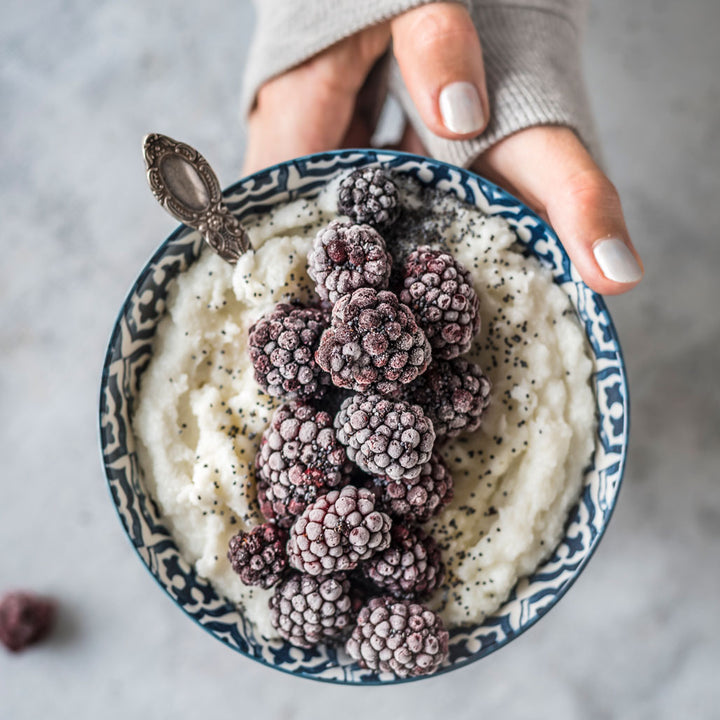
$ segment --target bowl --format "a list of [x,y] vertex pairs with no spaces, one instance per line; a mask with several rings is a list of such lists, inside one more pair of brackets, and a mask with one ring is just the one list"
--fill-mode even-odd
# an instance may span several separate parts
[[[531,210],[502,189],[471,172],[418,156],[386,151],[350,150],[312,155],[274,166],[235,183],[223,193],[226,201],[239,219],[282,202],[316,194],[332,177],[363,165],[378,164],[413,176],[422,183],[450,193],[490,214],[503,216],[514,230],[525,249],[551,270],[553,280],[568,295],[586,335],[594,365],[593,378],[597,417],[597,430],[591,464],[585,472],[580,497],[568,516],[563,538],[550,557],[531,576],[521,579],[502,606],[481,624],[451,630],[449,658],[437,673],[447,672],[469,664],[501,648],[537,622],[567,592],[589,561],[605,530],[616,502],[625,466],[629,424],[628,392],[625,369],[616,332],[603,299],[583,283],[551,228]],[[199,233],[182,225],[164,242],[142,270],[122,306],[110,338],[102,374],[100,397],[100,439],[103,463],[112,499],[124,528],[141,561],[177,606],[209,633],[235,651],[278,670],[313,679],[346,684],[379,684],[404,682],[392,676],[374,674],[351,661],[342,650],[326,645],[308,651],[260,636],[234,603],[221,596],[181,555],[145,485],[130,421],[143,372],[151,359],[155,329],[164,315],[168,289],[173,280],[196,260],[205,245]]]

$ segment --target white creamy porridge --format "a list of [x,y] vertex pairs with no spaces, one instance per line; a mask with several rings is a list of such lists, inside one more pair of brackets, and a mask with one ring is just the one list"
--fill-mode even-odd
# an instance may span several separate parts
[[[484,369],[493,383],[491,405],[479,431],[455,438],[441,449],[454,477],[454,500],[426,526],[442,546],[447,580],[430,601],[449,626],[478,622],[501,605],[519,578],[532,572],[559,542],[570,506],[576,501],[593,446],[595,407],[590,382],[592,367],[582,331],[568,299],[539,264],[516,250],[514,234],[505,221],[445,198],[437,211],[446,245],[470,272],[480,300],[481,328],[468,355]],[[277,636],[270,623],[267,604],[272,591],[243,585],[225,557],[230,537],[263,521],[255,499],[253,464],[262,433],[279,401],[260,392],[246,348],[249,327],[279,302],[295,299],[312,303],[314,295],[305,260],[317,230],[336,215],[334,182],[318,198],[286,204],[247,225],[253,248],[233,268],[208,250],[177,280],[168,303],[168,314],[159,327],[153,358],[144,375],[134,425],[146,480],[184,557],[224,595],[240,604],[265,637]],[[420,205],[418,197],[404,196],[403,202]]]

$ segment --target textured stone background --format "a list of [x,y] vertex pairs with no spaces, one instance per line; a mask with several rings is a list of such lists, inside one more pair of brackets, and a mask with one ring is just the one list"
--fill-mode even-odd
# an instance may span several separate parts
[[0,14],[0,395],[0,590],[21,585],[59,596],[63,608],[57,633],[49,643],[16,657],[0,651],[0,717],[4,720],[203,716],[322,720],[339,717],[568,718],[717,718],[719,710],[720,468],[720,323],[718,281],[720,263],[720,5],[717,1],[593,0],[585,66],[610,173],[622,194],[630,228],[648,269],[645,282],[628,296],[609,301],[627,357],[632,395],[632,450],[619,506],[597,554],[571,592],[545,620],[496,655],[439,679],[381,690],[330,687],[285,676],[232,653],[190,623],[156,586],[130,549],[111,504],[99,462],[96,417],[100,369],[113,319],[137,271],[175,224],[153,201],[144,179],[139,141],[150,130],[159,130],[201,148],[226,185],[238,178],[244,142],[237,113],[242,66],[253,20],[250,4],[244,0],[169,1],[4,0]]

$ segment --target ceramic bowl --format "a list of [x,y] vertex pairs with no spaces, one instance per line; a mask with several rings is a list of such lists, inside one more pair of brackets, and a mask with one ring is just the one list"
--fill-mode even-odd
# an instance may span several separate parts
[[[552,230],[533,212],[503,190],[476,175],[452,166],[413,155],[380,151],[341,151],[314,155],[278,165],[246,178],[224,191],[225,199],[239,219],[281,202],[315,194],[334,176],[359,166],[376,163],[412,175],[423,183],[453,194],[489,214],[503,216],[515,230],[521,243],[551,270],[555,282],[567,293],[584,329],[595,367],[593,377],[598,422],[592,463],[585,474],[580,498],[570,513],[563,538],[550,558],[529,577],[520,580],[505,603],[481,624],[451,631],[449,658],[438,672],[447,672],[477,660],[501,648],[539,620],[566,593],[586,565],[602,537],[616,502],[624,470],[628,438],[628,393],[625,370],[616,332],[603,300],[582,282]],[[311,650],[300,649],[278,640],[269,641],[260,636],[232,602],[223,597],[183,559],[153,499],[147,494],[130,420],[141,377],[151,357],[155,330],[164,313],[168,288],[175,277],[195,261],[205,246],[199,234],[181,225],[164,243],[141,271],[119,313],[109,344],[102,374],[100,401],[100,436],[103,462],[111,494],[124,529],[141,560],[178,607],[216,638],[238,652],[276,669],[313,679],[350,684],[402,682],[392,676],[376,675],[352,662],[342,650],[324,646]]]

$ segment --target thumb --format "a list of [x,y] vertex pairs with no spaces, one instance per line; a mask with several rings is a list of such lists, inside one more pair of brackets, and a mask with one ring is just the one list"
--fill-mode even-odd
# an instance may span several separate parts
[[341,147],[353,120],[357,96],[372,66],[385,50],[389,41],[389,30],[382,26],[377,26],[339,42],[305,62],[266,82],[259,90],[247,123],[248,134],[243,172],[247,174],[276,163],[303,155]]
[[600,169],[572,130],[564,127],[547,127],[539,126],[515,133],[493,146],[480,157],[474,166],[477,171],[505,185],[546,217],[555,230],[581,276],[590,287],[602,294],[620,294],[636,286],[643,276],[642,263],[629,237],[619,196],[613,185]]
[[481,45],[471,18],[463,6],[454,2],[442,2],[425,5],[397,16],[391,23],[394,53],[406,85],[416,107],[427,127],[435,134],[448,139],[465,139],[476,135],[483,131],[489,119],[489,109]]

